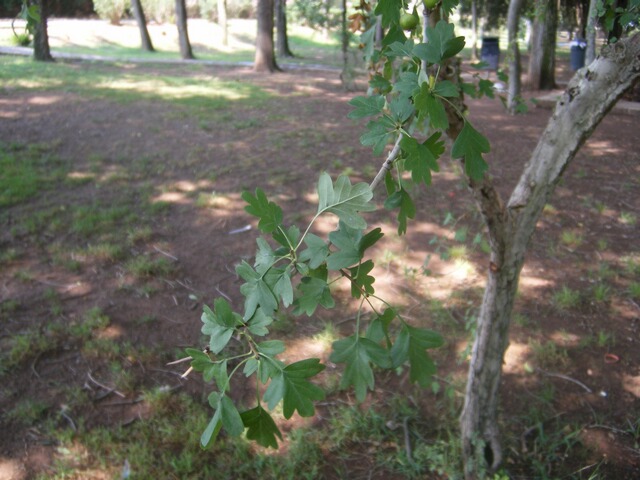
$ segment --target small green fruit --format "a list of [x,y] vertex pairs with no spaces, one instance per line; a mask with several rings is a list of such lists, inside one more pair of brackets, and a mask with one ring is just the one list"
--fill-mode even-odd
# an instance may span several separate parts
[[439,1],[440,0],[423,0],[423,2],[424,6],[428,9],[431,9],[435,7]]
[[417,14],[403,13],[400,17],[399,23],[401,27],[405,30],[413,30],[417,26],[419,22],[419,18]]

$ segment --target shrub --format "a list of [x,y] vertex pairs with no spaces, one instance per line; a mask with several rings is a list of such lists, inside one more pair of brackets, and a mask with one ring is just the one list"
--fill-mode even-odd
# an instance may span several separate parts
[[126,0],[93,0],[94,9],[100,18],[108,20],[114,25],[119,25],[121,19],[125,12],[125,11],[129,4]]

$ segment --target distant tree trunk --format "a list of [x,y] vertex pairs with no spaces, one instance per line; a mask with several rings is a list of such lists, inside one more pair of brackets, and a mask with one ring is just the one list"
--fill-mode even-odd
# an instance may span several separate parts
[[185,0],[175,0],[176,21],[178,30],[179,42],[181,58],[186,60],[195,58],[192,51],[188,35],[187,20],[187,16]]
[[280,70],[275,60],[273,35],[274,25],[274,0],[257,0],[257,24],[256,51],[254,63],[254,71],[272,73]]
[[34,34],[34,59],[37,61],[53,62],[54,60],[50,52],[47,27],[48,7],[48,0],[38,0],[37,5],[39,6],[40,20],[36,26]]
[[478,28],[477,7],[476,0],[471,0],[471,37],[472,59],[475,60],[479,59],[477,43],[478,45]]
[[597,13],[596,9],[598,0],[590,0],[586,34],[586,41],[587,45],[585,55],[585,64],[588,65],[593,62],[596,56],[596,31]]
[[228,33],[227,10],[227,0],[218,0],[217,3],[218,23],[222,30],[222,46],[228,46]]
[[288,42],[286,9],[286,0],[275,0],[276,20],[276,27],[277,31],[276,46],[277,55],[281,57],[294,57],[293,53],[290,50]]
[[[612,30],[608,32],[608,41],[612,42],[616,41],[620,39],[624,31],[623,24],[620,22],[621,16],[617,15],[615,18]],[[626,9],[628,5],[628,0],[615,0],[613,7],[616,9]]]
[[549,122],[528,162],[521,176],[508,201],[504,204],[487,174],[481,182],[470,180],[469,184],[487,225],[491,251],[485,291],[477,322],[477,329],[473,346],[465,395],[465,401],[460,421],[466,478],[470,480],[489,478],[498,468],[502,460],[498,415],[499,388],[513,305],[527,248],[544,207],[559,181],[581,146],[616,102],[640,77],[637,61],[640,56],[640,34],[621,40],[624,45],[617,49],[615,45],[605,48],[595,62],[575,74],[559,101]]
[[518,40],[518,30],[521,8],[525,0],[510,0],[507,21],[508,37],[509,79],[507,105],[508,110],[511,114],[515,113],[515,109],[519,98],[521,94],[521,61]]
[[558,9],[556,0],[536,0],[536,15],[534,23],[532,39],[532,47],[530,57],[528,77],[529,85],[535,90],[549,90],[556,87],[555,78],[555,56],[557,25]]
[[141,43],[143,50],[150,52],[154,52],[154,48],[152,44],[150,36],[148,32],[145,14],[140,0],[131,0],[132,8],[139,30],[141,38]]

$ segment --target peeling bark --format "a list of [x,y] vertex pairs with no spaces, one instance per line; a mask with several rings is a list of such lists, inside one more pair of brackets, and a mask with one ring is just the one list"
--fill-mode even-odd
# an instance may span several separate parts
[[504,353],[508,344],[508,334],[513,305],[527,248],[543,209],[563,173],[582,145],[624,92],[640,78],[640,34],[604,48],[601,56],[587,68],[577,72],[561,98],[524,171],[507,204],[503,204],[487,175],[481,182],[470,181],[469,185],[488,226],[491,249],[486,288],[477,322],[477,330],[472,352],[464,405],[460,421],[466,479],[475,479],[496,471],[503,459],[498,426],[498,396]]

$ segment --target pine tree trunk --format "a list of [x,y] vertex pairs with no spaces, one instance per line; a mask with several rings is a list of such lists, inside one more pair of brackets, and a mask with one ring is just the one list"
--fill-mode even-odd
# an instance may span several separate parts
[[272,73],[279,70],[275,60],[273,35],[274,25],[274,4],[273,0],[258,0],[257,5],[257,25],[256,48],[256,53],[254,63],[254,70],[258,72],[268,72]]
[[144,51],[150,52],[155,52],[147,27],[146,18],[144,12],[143,7],[140,0],[131,0],[132,8],[139,30],[141,38],[141,44]]
[[193,54],[188,34],[187,21],[187,16],[185,0],[175,0],[175,7],[177,28],[178,28],[179,43],[181,58],[185,60],[195,58]]
[[38,0],[38,2],[40,13],[40,20],[36,27],[34,35],[34,60],[39,61],[52,62],[54,60],[50,52],[50,49],[48,37],[47,23],[48,13],[48,0]]
[[519,100],[521,93],[521,62],[518,38],[518,28],[520,16],[520,12],[523,4],[523,0],[510,0],[507,20],[509,60],[509,78],[507,102],[507,108],[511,114],[515,113],[515,109]]
[[554,112],[506,206],[503,205],[489,178],[479,182],[470,181],[470,186],[488,227],[491,247],[491,259],[484,298],[477,321],[477,331],[473,346],[463,411],[461,417],[461,432],[466,478],[475,480],[495,471],[503,460],[498,425],[498,396],[504,353],[508,343],[508,330],[519,277],[527,248],[543,209],[563,173],[582,145],[624,92],[640,78],[640,34],[603,49],[602,55],[590,66],[577,72],[559,101]]

